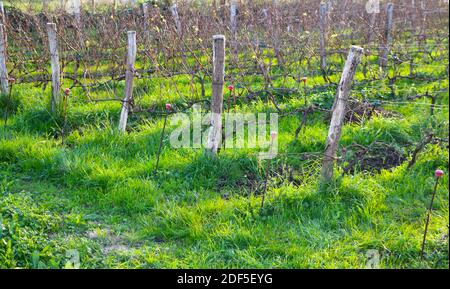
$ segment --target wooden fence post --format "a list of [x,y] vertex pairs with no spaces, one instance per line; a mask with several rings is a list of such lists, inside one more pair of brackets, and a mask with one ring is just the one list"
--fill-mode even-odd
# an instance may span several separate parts
[[370,18],[370,23],[368,39],[368,43],[369,45],[373,42],[374,36],[376,32],[376,21],[378,13],[371,13]]
[[320,17],[319,21],[320,37],[320,67],[321,71],[324,76],[326,75],[326,44],[327,22],[327,4],[325,3],[321,3],[320,6],[320,12],[319,10]]
[[177,5],[175,4],[173,4],[170,9],[171,11],[172,16],[175,22],[177,34],[180,36],[182,32],[182,28],[177,9]]
[[128,37],[128,48],[126,68],[125,83],[125,95],[122,104],[122,108],[119,123],[119,132],[125,132],[127,123],[128,114],[131,107],[131,103],[133,100],[133,87],[134,67],[136,59],[137,48],[136,43],[136,31],[130,31],[127,33]]
[[60,73],[59,56],[57,38],[57,29],[55,23],[47,23],[47,28],[49,44],[50,55],[51,59],[52,79],[52,91],[51,106],[52,112],[56,112],[59,107],[60,101],[60,88],[61,84]]
[[76,31],[79,41],[81,49],[82,48],[84,48],[85,44],[83,36],[83,25],[81,17],[81,0],[72,0],[72,6],[73,12],[75,19],[75,23]]
[[72,0],[73,7],[73,11],[77,24],[78,27],[76,28],[80,29],[81,28],[80,23],[81,25],[81,0]]
[[388,59],[389,51],[392,40],[392,36],[393,16],[393,11],[394,7],[393,3],[388,3],[386,8],[387,14],[387,18],[384,37],[383,42],[381,46],[380,53],[380,58],[379,63],[382,74],[382,77],[384,77],[384,73],[388,63]]
[[341,135],[342,128],[345,116],[347,103],[351,85],[358,65],[360,62],[363,51],[363,48],[356,46],[352,46],[350,49],[337,91],[333,108],[333,112],[326,143],[321,176],[322,174],[322,181],[327,182],[332,179],[333,173],[334,162],[338,145]]
[[232,0],[231,2],[230,9],[230,17],[231,31],[232,39],[231,44],[233,57],[234,61],[237,61],[237,4],[236,0]]
[[411,24],[411,31],[414,37],[416,34],[416,27],[417,23],[416,19],[417,17],[417,13],[416,9],[415,0],[411,0],[411,16],[410,14],[411,20],[410,18]]
[[149,38],[150,34],[148,28],[149,17],[148,4],[149,3],[143,3],[142,5],[143,21],[144,21],[143,25],[144,33],[144,37],[145,41],[148,41],[150,37]]
[[377,31],[376,27],[376,23],[377,17],[380,13],[380,5],[379,0],[369,0],[366,4],[365,9],[367,13],[368,13],[370,17],[369,24],[369,30],[367,39],[367,43],[370,45],[372,42]]
[[225,70],[225,35],[213,35],[213,66],[212,89],[211,114],[210,128],[207,141],[206,148],[211,154],[216,155],[222,139],[222,115],[221,117],[223,106],[223,90]]
[[3,24],[0,24],[0,79],[1,93],[4,94],[8,94],[9,90],[8,79],[8,73],[6,65],[6,51],[7,45],[6,41],[5,28]]
[[0,24],[5,24],[5,13],[3,1],[0,1]]

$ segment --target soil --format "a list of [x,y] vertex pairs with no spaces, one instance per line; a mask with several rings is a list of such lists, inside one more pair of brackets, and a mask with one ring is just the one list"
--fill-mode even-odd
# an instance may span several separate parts
[[[371,119],[376,116],[381,116],[385,118],[401,118],[402,116],[400,113],[384,109],[380,107],[367,102],[352,99],[348,101],[346,114],[344,119],[344,123],[350,123],[361,124]],[[331,118],[331,112],[327,115],[326,120],[328,123]]]
[[342,156],[338,163],[343,167],[344,173],[348,173],[352,174],[358,171],[375,172],[379,172],[384,169],[390,169],[398,166],[406,160],[406,155],[397,148],[389,144],[380,142],[376,142],[367,147],[355,143],[342,149]]

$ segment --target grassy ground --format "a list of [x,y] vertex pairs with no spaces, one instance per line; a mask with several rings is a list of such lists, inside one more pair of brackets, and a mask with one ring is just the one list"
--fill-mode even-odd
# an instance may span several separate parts
[[[153,175],[163,117],[149,114],[133,114],[130,120],[130,132],[122,135],[116,132],[120,105],[116,102],[89,103],[81,90],[73,89],[63,144],[59,132],[60,120],[53,118],[47,109],[50,91],[23,85],[14,87],[11,97],[18,111],[0,125],[0,268],[71,268],[70,255],[75,249],[80,254],[81,268],[362,268],[368,263],[368,250],[375,249],[381,254],[381,268],[449,268],[448,243],[448,147],[435,144],[426,146],[413,167],[407,168],[411,153],[426,131],[432,129],[438,137],[448,138],[448,93],[440,93],[434,115],[430,115],[429,99],[397,103],[402,97],[449,87],[442,62],[422,62],[417,72],[419,76],[442,78],[435,81],[420,78],[396,80],[395,97],[386,82],[378,86],[366,81],[360,71],[351,97],[373,101],[385,100],[383,108],[396,114],[374,117],[360,124],[346,123],[340,147],[346,147],[354,143],[369,147],[382,143],[394,148],[404,156],[404,161],[390,169],[374,170],[357,170],[352,174],[343,174],[344,161],[337,166],[333,182],[328,186],[319,185],[320,158],[302,159],[300,153],[318,153],[323,152],[329,121],[325,114],[317,112],[310,116],[305,130],[301,132],[298,140],[294,140],[294,132],[302,116],[294,114],[280,118],[279,130],[280,154],[272,163],[266,205],[260,210],[261,198],[255,185],[263,182],[265,163],[258,162],[255,149],[225,150],[215,160],[208,158],[200,149],[172,149],[166,137],[158,176]],[[184,101],[183,97],[165,89],[164,79],[138,80],[137,86],[143,106],[154,105],[162,111],[165,102],[170,101],[180,108]],[[433,174],[437,167],[446,171],[438,189],[429,231],[425,258],[421,260],[420,249],[428,206],[434,181]],[[311,84],[308,88],[307,99],[311,103],[330,109],[334,96],[334,87],[313,88]],[[276,112],[274,106],[261,95],[250,101],[238,101],[237,112]],[[303,95],[279,93],[276,100],[283,111],[293,111],[304,106]],[[189,79],[178,76],[176,80],[183,95],[190,95]],[[255,87],[261,87],[261,80],[254,78],[247,80]],[[310,83],[322,85],[320,76],[310,77]],[[294,170],[294,181],[285,171]],[[97,95],[106,97],[107,91],[99,90]]]

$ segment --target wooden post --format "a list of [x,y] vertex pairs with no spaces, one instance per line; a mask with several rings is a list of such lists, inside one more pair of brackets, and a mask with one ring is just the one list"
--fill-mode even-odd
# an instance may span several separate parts
[[55,23],[47,23],[47,28],[49,44],[50,55],[51,59],[52,79],[52,91],[51,106],[52,112],[56,112],[59,107],[60,101],[60,88],[61,84],[60,73],[59,56],[57,38],[57,29]]
[[383,76],[384,78],[384,72],[386,68],[388,63],[388,59],[389,51],[392,40],[392,36],[393,16],[393,11],[394,7],[393,3],[388,3],[386,8],[387,14],[387,18],[384,37],[383,42],[381,46],[380,53],[380,58],[379,62],[380,68]]
[[322,169],[322,181],[327,182],[332,179],[333,173],[334,161],[336,157],[336,153],[340,138],[346,110],[346,106],[350,90],[357,67],[360,62],[363,51],[363,48],[356,46],[352,46],[350,49],[337,91],[333,108],[333,112],[326,144]]
[[3,24],[0,24],[0,85],[1,90],[0,90],[2,94],[8,94],[9,92],[8,77],[8,73],[6,65],[6,52],[7,45],[6,41],[5,28]]
[[373,42],[374,36],[376,32],[376,20],[378,13],[371,13],[370,18],[370,23],[368,39],[368,44],[371,44]]
[[125,132],[127,123],[128,114],[131,107],[131,103],[133,100],[133,86],[134,68],[136,57],[137,50],[136,41],[136,31],[130,31],[127,33],[128,37],[128,48],[126,69],[125,82],[125,95],[123,100],[121,113],[119,123],[119,132]]
[[148,3],[143,3],[142,6],[143,19],[144,23],[143,22],[144,34],[144,38],[147,42],[149,39],[149,32],[148,28],[149,18]]
[[320,16],[319,22],[320,36],[320,67],[321,71],[324,76],[326,75],[326,44],[327,22],[327,4],[325,3],[321,3],[320,6],[319,16]]
[[83,30],[81,18],[81,0],[72,0],[72,5],[73,13],[75,17],[75,22],[76,32],[78,36],[79,42],[81,47],[83,48],[85,45],[82,32]]
[[222,117],[221,117],[223,106],[223,90],[225,70],[225,35],[213,35],[213,66],[212,89],[211,116],[209,133],[206,148],[211,154],[216,155],[222,139]]
[[416,20],[417,14],[415,2],[415,0],[411,0],[411,13],[412,11],[410,18],[411,16],[410,22],[411,20],[411,31],[413,35],[414,37],[416,33],[416,28],[417,22]]
[[0,1],[0,24],[5,24],[5,13],[3,1]]
[[97,13],[96,12],[96,5],[95,0],[91,0],[91,9],[93,14]]
[[[81,0],[72,0],[71,3],[72,4],[71,7],[72,12],[75,17],[76,22],[77,26],[80,24],[81,20]],[[77,28],[79,28],[78,26]]]
[[182,28],[177,9],[177,5],[175,4],[174,3],[171,7],[171,13],[173,18],[175,22],[177,34],[180,36],[182,32]]
[[232,0],[231,2],[230,9],[230,20],[231,28],[232,42],[231,40],[232,52],[234,61],[237,61],[237,4],[236,0]]
[[370,14],[369,26],[369,30],[367,40],[368,44],[371,44],[373,40],[377,30],[376,27],[376,23],[377,17],[380,12],[380,5],[379,0],[369,0],[366,4],[365,8],[367,13]]
[[233,36],[236,32],[237,28],[237,4],[236,0],[232,0],[231,2],[230,9],[230,15],[231,29]]

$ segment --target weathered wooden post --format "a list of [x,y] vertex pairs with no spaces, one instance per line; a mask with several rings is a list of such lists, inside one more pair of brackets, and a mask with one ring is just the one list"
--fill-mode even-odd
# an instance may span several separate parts
[[9,92],[8,77],[8,73],[6,65],[7,49],[6,37],[5,32],[5,28],[3,24],[0,24],[0,82],[1,90],[0,90],[2,94],[8,94]]
[[234,61],[237,61],[237,4],[236,0],[232,0],[231,2],[230,9],[230,17],[231,31],[232,39],[231,44],[233,57]]
[[386,8],[387,14],[387,18],[383,42],[381,46],[380,53],[380,59],[379,61],[380,69],[382,73],[382,77],[384,77],[384,73],[388,63],[388,59],[389,51],[392,40],[393,13],[394,7],[393,3],[388,3]]
[[181,21],[180,21],[177,9],[177,5],[175,4],[173,4],[170,9],[171,11],[172,16],[175,22],[176,30],[178,35],[181,35],[182,31]]
[[119,123],[119,132],[125,132],[127,123],[128,114],[131,107],[131,103],[133,100],[133,87],[134,67],[136,59],[137,48],[136,43],[136,31],[130,31],[127,33],[128,37],[128,47],[126,68],[125,83],[125,95],[122,104],[122,108]]
[[326,3],[322,3],[320,4],[319,17],[320,41],[320,67],[321,71],[325,78],[326,78],[326,44],[327,22],[327,5]]
[[351,46],[338,87],[333,108],[333,112],[326,143],[321,176],[322,174],[322,181],[327,182],[332,179],[333,173],[334,161],[336,157],[336,153],[341,134],[343,124],[346,110],[346,106],[351,86],[357,67],[360,62],[363,51],[363,48],[356,46]]
[[5,24],[5,13],[3,1],[0,1],[0,24]]
[[416,9],[415,0],[411,0],[411,20],[410,18],[411,24],[411,31],[413,35],[414,37],[416,33],[416,27],[417,23],[416,19],[417,17],[417,13]]
[[144,34],[144,38],[147,42],[149,39],[150,34],[148,28],[149,18],[148,3],[143,3],[142,6],[143,19],[144,23],[143,22]]
[[47,28],[49,44],[49,48],[51,60],[52,78],[52,91],[51,106],[52,112],[56,112],[59,107],[60,101],[60,88],[61,84],[60,73],[59,56],[57,38],[57,29],[55,23],[47,23]]
[[77,24],[78,27],[76,28],[80,29],[81,27],[81,0],[72,0],[73,7],[73,11]]
[[83,35],[83,28],[81,18],[81,0],[72,0],[72,4],[73,14],[75,18],[75,22],[76,32],[77,33],[80,45],[82,48],[85,46]]
[[232,0],[230,6],[230,16],[231,30],[233,35],[235,35],[237,30],[237,2],[236,0]]
[[378,13],[371,13],[370,18],[370,23],[368,39],[368,44],[371,44],[373,42],[374,36],[376,32],[376,20]]
[[379,0],[368,0],[365,7],[367,13],[370,14],[369,27],[368,35],[367,40],[368,44],[371,44],[373,40],[374,36],[376,32],[376,23],[377,17],[380,12],[380,5]]
[[222,139],[222,120],[223,98],[223,90],[225,70],[225,35],[213,35],[213,65],[212,88],[211,115],[209,132],[206,147],[207,151],[215,155],[216,155]]

